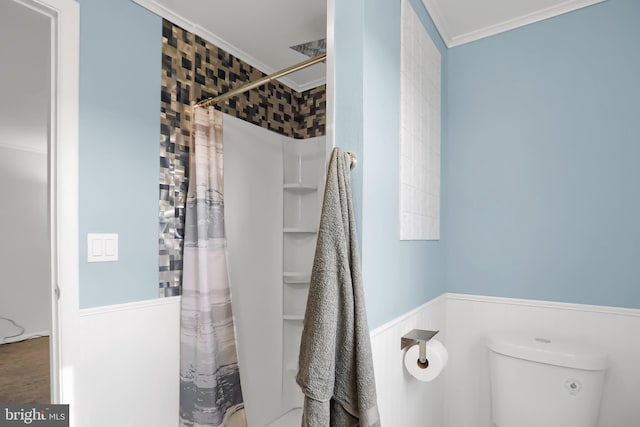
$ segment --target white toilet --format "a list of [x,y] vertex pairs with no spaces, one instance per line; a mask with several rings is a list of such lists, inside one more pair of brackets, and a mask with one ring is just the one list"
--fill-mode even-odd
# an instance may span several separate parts
[[607,354],[594,347],[567,339],[557,339],[529,334],[512,332],[496,332],[488,334],[487,343],[489,353],[492,413],[493,421],[497,427],[596,427],[606,372],[608,365]]

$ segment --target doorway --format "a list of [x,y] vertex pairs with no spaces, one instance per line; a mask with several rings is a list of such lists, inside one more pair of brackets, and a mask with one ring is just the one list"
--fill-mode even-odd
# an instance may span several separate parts
[[51,241],[49,229],[49,173],[48,169],[49,125],[49,113],[51,102],[51,23],[49,18],[17,2],[9,1],[0,3],[0,27],[4,33],[0,40],[0,54],[2,58],[0,86],[5,102],[0,103],[0,179],[4,186],[4,201],[0,213],[0,232],[5,243],[0,246],[0,267],[3,277],[0,289],[0,403],[50,403],[50,363],[49,350],[52,327],[52,290],[50,266],[51,254]]
[[10,0],[0,2],[0,54],[3,59],[0,65],[0,85],[3,95],[0,111],[0,173],[3,184],[3,201],[0,205],[0,225],[3,236],[0,260],[3,276],[0,286],[0,369],[18,370],[21,375],[17,383],[8,381],[16,376],[3,371],[0,375],[0,403],[61,403],[72,400],[71,388],[72,370],[66,361],[72,353],[78,314],[78,248],[77,215],[79,15],[79,6],[74,0]]

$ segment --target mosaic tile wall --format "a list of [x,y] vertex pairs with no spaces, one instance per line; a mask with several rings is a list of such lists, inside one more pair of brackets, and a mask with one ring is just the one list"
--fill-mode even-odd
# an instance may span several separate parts
[[[212,44],[164,19],[163,23],[162,46],[161,129],[160,144],[159,229],[159,296],[179,295],[182,277],[182,245],[184,228],[185,202],[188,180],[188,147],[191,136],[191,103],[223,93],[246,82],[253,81],[264,76],[262,72]],[[278,82],[272,82],[220,104],[220,109],[226,113],[286,136],[301,139],[324,135],[326,123],[326,89],[324,85],[300,93]]]

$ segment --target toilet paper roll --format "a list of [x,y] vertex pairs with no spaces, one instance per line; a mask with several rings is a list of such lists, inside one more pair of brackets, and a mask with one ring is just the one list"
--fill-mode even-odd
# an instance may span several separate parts
[[405,354],[404,361],[405,367],[410,374],[418,380],[426,382],[431,381],[440,375],[440,374],[445,367],[448,361],[448,352],[442,343],[438,340],[432,339],[426,343],[426,353],[427,363],[424,364],[419,362],[419,345],[415,345],[408,349]]

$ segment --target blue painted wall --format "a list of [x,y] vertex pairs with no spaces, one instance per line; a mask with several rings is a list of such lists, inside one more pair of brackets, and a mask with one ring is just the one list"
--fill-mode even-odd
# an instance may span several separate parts
[[[640,306],[640,291],[633,279],[639,277],[640,266],[633,257],[640,243],[639,148],[637,144],[640,90],[638,79],[640,69],[638,21],[640,4],[632,0],[610,0],[605,3],[446,51],[420,0],[409,0],[443,54],[443,111],[442,242],[399,242],[398,237],[399,16],[401,3],[391,0],[357,1],[336,4],[336,145],[355,151],[361,160],[352,175],[370,323],[374,328],[446,291],[636,307]],[[80,157],[80,306],[90,307],[157,297],[157,201],[161,19],[128,0],[81,0]],[[120,234],[120,262],[87,264],[86,260],[86,233],[113,232]]]
[[[161,19],[128,0],[81,0],[80,161],[80,299],[82,308],[157,298],[157,220],[160,62],[161,56]],[[399,93],[399,2],[385,0],[373,2],[336,2],[336,65],[339,71],[336,77],[336,144],[357,154],[362,160],[352,174],[354,202],[364,257],[363,262],[371,323],[374,327],[393,318],[441,293],[444,289],[441,244],[437,242],[398,242],[397,227],[388,227],[387,223],[397,224]],[[86,263],[86,234],[90,232],[116,232],[120,238],[120,261],[113,263]],[[411,0],[441,48],[442,43],[419,0]],[[363,108],[365,91],[378,108]],[[363,210],[364,188],[368,193],[369,208]],[[363,222],[363,211],[367,220],[366,230]],[[367,148],[363,128],[367,128]],[[369,56],[364,60],[365,47]]]
[[603,3],[450,50],[448,57],[447,80],[448,92],[446,180],[447,291],[454,292],[640,308],[640,263],[638,259],[640,242],[640,2],[633,0],[610,0]]
[[[129,0],[80,0],[80,103],[79,158],[80,306],[84,308],[154,298],[158,297],[158,205],[161,51],[162,20]],[[119,262],[87,263],[87,248],[86,235],[90,233],[119,233]]]
[[[334,126],[334,145],[355,154],[358,160],[362,160],[363,146],[363,87],[362,83],[363,65],[364,0],[357,0],[343,1],[335,0],[334,27],[335,39],[334,54],[336,71],[335,75],[334,104],[335,119]],[[352,197],[356,220],[357,229],[362,231],[362,202],[363,170],[360,166],[351,171]],[[362,233],[358,237],[360,250],[362,251]]]
[[[336,118],[335,137],[336,145],[355,150],[361,160],[352,174],[361,244],[363,274],[370,327],[374,328],[406,312],[443,293],[445,289],[444,243],[440,241],[399,241],[399,206],[398,202],[399,174],[400,26],[400,2],[393,0],[361,0],[357,2],[336,2],[336,24],[335,33],[336,57]],[[420,0],[411,0],[412,4],[443,55],[443,63],[446,63],[446,49]],[[353,56],[346,60],[351,51]]]

